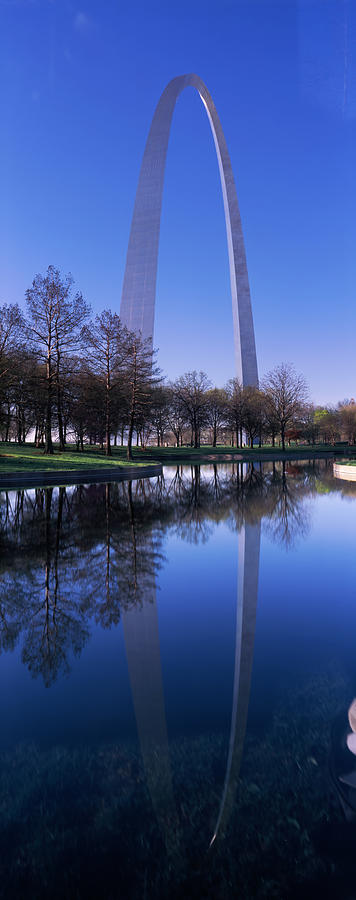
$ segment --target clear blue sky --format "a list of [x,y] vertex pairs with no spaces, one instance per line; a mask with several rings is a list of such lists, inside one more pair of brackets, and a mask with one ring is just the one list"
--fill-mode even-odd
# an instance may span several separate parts
[[[129,2],[114,0],[0,0],[0,196],[0,302],[24,302],[24,293],[35,275],[53,264],[71,274],[96,312],[108,306],[119,311],[125,257],[139,169],[150,121],[160,94],[171,77],[195,70],[207,84],[220,115],[233,164],[243,223],[252,296],[260,374],[281,361],[292,361],[306,375],[317,403],[356,395],[356,218],[356,3],[352,0],[196,0]],[[159,363],[170,378],[195,367],[204,369],[218,385],[234,374],[231,308],[223,208],[213,141],[204,109],[194,89],[187,89],[178,100],[170,142],[164,198],[158,278],[155,345],[159,347]]]

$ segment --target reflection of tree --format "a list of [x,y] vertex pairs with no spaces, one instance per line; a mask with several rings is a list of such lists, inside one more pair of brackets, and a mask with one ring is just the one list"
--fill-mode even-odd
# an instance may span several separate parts
[[[41,674],[47,686],[54,682],[60,673],[69,671],[68,657],[71,652],[78,655],[81,651],[88,636],[88,628],[73,584],[75,573],[72,556],[60,555],[60,548],[63,512],[66,494],[66,488],[58,488],[56,508],[52,516],[53,488],[49,488],[44,492],[44,540],[41,549],[41,566],[28,566],[22,577],[23,603],[21,611],[25,625],[22,658],[34,676]],[[41,508],[43,496],[39,499]]]
[[[286,472],[286,464],[283,460],[281,473],[274,468],[270,494],[273,504],[268,516],[268,535],[275,541],[282,544],[290,550],[298,538],[306,538],[310,528],[310,512],[305,503],[305,493],[302,489],[298,467],[294,467],[295,471],[290,473],[292,477],[288,478]],[[309,487],[307,482],[307,493]]]
[[46,685],[52,683],[60,673],[69,669],[68,657],[70,652],[79,653],[89,632],[73,584],[75,580],[75,568],[73,556],[64,545],[61,552],[61,539],[63,512],[66,501],[66,488],[59,488],[54,501],[54,492],[52,487],[45,491],[38,491],[24,495],[22,523],[15,522],[15,563],[12,572],[4,559],[1,566],[6,568],[2,594],[0,629],[0,640],[3,648],[9,643],[9,634],[14,648],[22,632],[23,636],[22,658],[34,676],[41,674]]
[[21,599],[19,593],[13,592],[13,580],[8,572],[2,578],[1,590],[0,611],[0,652],[5,651],[12,651],[17,644],[21,630],[22,625],[21,608]]
[[34,675],[41,674],[47,686],[69,669],[70,655],[80,653],[89,635],[89,620],[92,615],[105,628],[118,623],[123,608],[142,603],[155,582],[155,573],[161,564],[159,523],[155,524],[157,500],[142,482],[113,484],[68,489],[64,488],[11,493],[2,496],[0,526],[4,554],[2,560],[2,589],[0,601],[0,650],[14,649],[22,634],[23,645],[22,658]]
[[[143,518],[135,509],[132,484],[130,480],[127,484],[127,507],[129,515],[129,528],[125,529],[126,543],[121,549],[121,557],[123,564],[121,564],[119,576],[120,591],[125,609],[132,605],[142,604],[147,595],[155,586],[155,576],[163,558],[159,551],[160,539],[153,528],[148,531]],[[148,504],[148,498],[144,498]]]
[[209,521],[209,516],[207,512],[207,507],[211,505],[211,498],[208,482],[201,480],[201,467],[196,465],[190,467],[190,477],[181,477],[180,492],[179,516],[176,524],[176,528],[181,538],[191,543],[205,543],[208,539],[211,533],[212,527]]
[[70,654],[80,653],[89,634],[90,616],[107,629],[119,622],[122,611],[141,604],[153,594],[157,572],[163,561],[161,548],[164,532],[171,527],[183,539],[198,543],[207,539],[215,523],[226,521],[233,530],[240,530],[243,524],[255,525],[264,520],[268,525],[268,535],[290,547],[298,536],[305,537],[309,524],[309,512],[304,501],[321,489],[345,491],[345,483],[338,485],[327,462],[298,464],[269,463],[262,465],[241,464],[166,468],[164,476],[127,482],[42,490],[3,492],[0,496],[0,535],[1,547],[0,572],[2,587],[0,598],[0,651],[13,650],[22,635],[24,660],[34,674],[41,674],[48,685],[62,672],[68,671]]
[[31,589],[27,603],[27,611],[28,627],[24,642],[22,658],[34,676],[41,674],[47,686],[56,680],[60,672],[69,672],[68,656],[71,650],[76,655],[80,654],[88,635],[88,630],[83,613],[66,578],[60,579],[59,567],[61,530],[66,489],[62,486],[58,491],[57,507],[54,520],[50,519],[53,496],[53,488],[47,489],[45,493],[45,550],[44,571],[33,573]]
[[87,579],[90,583],[87,607],[102,626],[108,628],[119,623],[122,610],[141,603],[155,582],[155,576],[162,563],[162,556],[160,551],[161,533],[159,523],[155,523],[155,506],[154,497],[145,490],[142,481],[118,484],[98,485],[91,490],[91,518],[84,533],[85,548],[88,558]]

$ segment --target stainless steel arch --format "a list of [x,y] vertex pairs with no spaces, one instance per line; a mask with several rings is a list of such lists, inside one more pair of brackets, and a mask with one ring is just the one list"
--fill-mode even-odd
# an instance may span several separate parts
[[140,173],[129,240],[123,286],[120,315],[123,322],[130,329],[153,341],[157,267],[162,199],[166,158],[172,117],[177,98],[184,89],[190,85],[198,91],[207,113],[213,134],[219,167],[224,204],[229,260],[237,376],[244,385],[258,385],[258,375],[251,302],[244,243],[235,183],[230,159],[221,124],[211,96],[202,80],[195,74],[188,74],[171,79],[163,92],[156,108],[147,140]]

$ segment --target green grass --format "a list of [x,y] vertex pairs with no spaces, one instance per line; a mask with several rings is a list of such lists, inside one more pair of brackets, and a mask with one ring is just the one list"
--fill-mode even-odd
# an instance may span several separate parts
[[[107,467],[138,466],[156,462],[196,462],[208,456],[231,459],[231,455],[246,459],[259,458],[265,454],[274,454],[275,458],[283,458],[283,451],[279,446],[264,445],[260,448],[239,448],[222,445],[215,447],[211,445],[203,445],[199,448],[183,447],[161,447],[133,448],[133,462],[126,461],[126,447],[112,448],[112,457],[106,457],[105,452],[96,447],[86,447],[84,452],[76,452],[71,445],[63,454],[55,445],[55,452],[53,456],[44,455],[43,449],[39,449],[30,444],[19,446],[14,443],[0,442],[0,475],[9,474],[18,472],[25,473],[95,469]],[[303,455],[307,454],[310,458],[324,452],[334,452],[339,449],[326,444],[310,445],[292,444],[286,447],[286,456],[290,453]],[[356,464],[356,461],[349,460],[349,464]]]
[[19,446],[13,443],[0,443],[0,475],[9,474],[18,472],[25,473],[30,473],[50,471],[60,471],[94,469],[109,467],[138,466],[145,465],[146,460],[141,457],[133,463],[128,462],[125,455],[125,448],[113,452],[113,457],[106,457],[104,452],[97,448],[86,448],[84,453],[77,452],[71,448],[62,453],[56,448],[53,456],[46,456],[42,449],[36,448],[32,445]]
[[[176,461],[178,457],[184,460],[198,459],[203,456],[212,455],[221,457],[235,455],[246,458],[258,458],[266,454],[273,454],[277,457],[283,458],[283,449],[277,445],[265,444],[260,448],[256,446],[253,448],[246,447],[240,448],[222,445],[215,446],[202,444],[201,447],[196,449],[189,446],[178,447],[147,447],[144,451],[140,448],[134,450],[134,454],[135,458],[140,458],[144,455],[146,459],[158,459],[168,463],[170,459]],[[326,452],[335,453],[340,453],[341,449],[330,444],[318,444],[312,445],[291,443],[291,445],[286,445],[285,455],[300,453],[303,455],[307,454],[311,457],[318,456],[322,453]],[[343,455],[349,449],[342,446]]]

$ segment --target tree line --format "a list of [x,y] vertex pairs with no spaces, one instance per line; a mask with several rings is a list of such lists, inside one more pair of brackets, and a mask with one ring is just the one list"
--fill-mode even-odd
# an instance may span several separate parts
[[242,386],[237,378],[231,378],[223,388],[214,387],[204,372],[190,371],[169,383],[162,377],[149,341],[124,327],[117,314],[108,309],[92,318],[90,308],[80,292],[75,292],[72,275],[63,278],[57,269],[50,265],[45,274],[36,276],[26,294],[27,315],[23,314],[17,304],[0,306],[0,436],[3,441],[14,440],[21,444],[30,439],[50,455],[54,452],[54,440],[58,441],[61,452],[74,443],[83,452],[85,444],[101,446],[110,457],[113,445],[126,445],[128,459],[132,459],[133,440],[144,447],[150,444],[200,447],[202,442],[216,446],[218,442],[237,446],[279,442],[284,450],[288,441],[301,440],[311,444],[321,441],[333,444],[344,437],[349,443],[356,443],[356,403],[352,400],[344,400],[335,407],[316,407],[309,402],[309,393],[305,378],[290,365],[282,363],[266,375],[259,388]]

